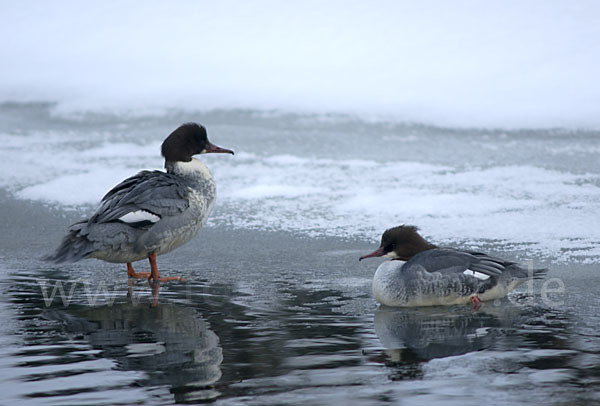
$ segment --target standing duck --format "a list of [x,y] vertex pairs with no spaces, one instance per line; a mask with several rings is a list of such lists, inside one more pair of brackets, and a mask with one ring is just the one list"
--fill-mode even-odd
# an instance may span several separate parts
[[[192,155],[207,153],[234,153],[230,150],[218,147],[209,142],[205,128],[195,123],[188,123],[180,126],[168,136],[162,144],[161,151],[164,158],[166,171],[143,171],[123,181],[108,192],[102,199],[100,207],[90,218],[71,225],[61,244],[56,251],[44,259],[57,263],[75,262],[85,258],[95,258],[114,263],[126,263],[129,277],[136,278],[147,277],[156,281],[177,280],[181,277],[160,278],[155,256],[167,253],[189,241],[205,223],[212,209],[216,193],[216,186],[209,169]],[[148,258],[151,272],[135,273],[132,262]]]
[[391,260],[383,263],[378,267],[373,280],[373,292],[376,300],[383,305],[394,307],[401,307],[447,305],[472,303],[475,307],[479,307],[482,301],[492,300],[503,297],[518,286],[531,278],[537,279],[545,276],[546,269],[527,270],[512,262],[478,252],[451,248],[440,248],[426,241],[418,232],[415,226],[402,225],[387,230],[383,233],[380,246],[377,250],[360,258],[388,256]]

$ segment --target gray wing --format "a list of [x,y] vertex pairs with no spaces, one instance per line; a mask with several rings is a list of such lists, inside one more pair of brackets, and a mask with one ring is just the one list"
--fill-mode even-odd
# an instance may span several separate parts
[[148,212],[160,217],[176,215],[186,210],[189,205],[187,198],[188,188],[174,176],[168,173],[160,171],[143,171],[119,183],[104,196],[100,207],[90,219],[89,223],[105,223],[115,221],[127,214],[141,210]]
[[421,252],[405,263],[404,267],[420,266],[429,272],[439,272],[443,274],[462,273],[467,270],[478,272],[493,277],[500,276],[508,266],[515,264],[510,262],[481,253],[472,251],[465,251],[448,248],[437,248]]

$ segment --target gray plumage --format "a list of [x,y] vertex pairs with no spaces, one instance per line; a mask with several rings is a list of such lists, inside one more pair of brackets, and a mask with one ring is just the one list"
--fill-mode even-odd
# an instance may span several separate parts
[[166,171],[142,171],[118,184],[103,197],[99,208],[90,218],[71,225],[59,248],[45,259],[56,263],[73,262],[86,258],[95,258],[118,263],[129,263],[146,258],[150,255],[159,255],[169,252],[190,240],[205,223],[212,209],[216,194],[216,187],[210,171],[201,161],[194,159],[191,155],[207,152],[233,152],[215,146],[208,141],[204,128],[192,123],[178,127],[163,143],[162,151],[165,158]]
[[95,214],[90,218],[90,222],[106,223],[117,219],[130,212],[138,210],[144,210],[159,216],[173,216],[181,213],[189,207],[187,199],[187,188],[181,181],[179,177],[172,174],[159,171],[143,171],[125,180],[108,192],[102,199],[102,204]]
[[548,270],[544,269],[527,270],[512,262],[478,252],[449,248],[439,248],[423,239],[412,226],[401,226],[385,231],[379,250],[362,258],[387,255],[394,259],[383,263],[377,269],[373,282],[373,291],[376,299],[384,305],[401,307],[408,306],[446,305],[467,303],[474,297],[484,300],[491,300],[502,297],[530,278],[542,278]]
[[[89,257],[117,263],[132,262],[146,258],[148,252],[154,252],[158,255],[171,251],[191,239],[204,224],[212,208],[216,193],[215,183],[210,176],[195,179],[158,171],[143,171],[119,184],[105,195],[99,208],[89,219],[73,224],[56,252],[45,258],[56,263],[73,262]],[[146,220],[129,224],[118,219],[126,215],[140,210],[150,213],[161,218],[155,223]]]

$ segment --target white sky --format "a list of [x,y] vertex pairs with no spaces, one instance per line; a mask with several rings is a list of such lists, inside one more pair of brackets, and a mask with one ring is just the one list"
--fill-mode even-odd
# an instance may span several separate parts
[[0,100],[59,100],[63,109],[127,109],[171,107],[194,109],[227,108],[233,107],[323,112],[345,112],[446,125],[502,127],[600,127],[600,1],[310,1],[64,1],[24,1],[0,1]]

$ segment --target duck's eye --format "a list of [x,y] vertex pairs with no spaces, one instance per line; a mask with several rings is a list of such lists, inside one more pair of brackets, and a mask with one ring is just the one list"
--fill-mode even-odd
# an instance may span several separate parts
[[390,244],[386,246],[385,245],[385,249],[384,247],[385,252],[390,252],[394,250],[395,248],[394,244]]

